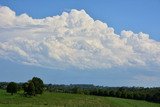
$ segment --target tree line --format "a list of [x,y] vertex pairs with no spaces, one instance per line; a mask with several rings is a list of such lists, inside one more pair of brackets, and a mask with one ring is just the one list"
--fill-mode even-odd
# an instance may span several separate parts
[[15,93],[20,90],[24,90],[24,95],[27,96],[34,96],[37,94],[42,94],[44,90],[45,91],[54,92],[64,93],[83,94],[87,95],[104,96],[114,97],[130,99],[140,100],[144,100],[152,102],[160,103],[160,87],[145,88],[143,87],[111,87],[95,86],[91,84],[76,84],[66,85],[48,84],[43,84],[43,82],[40,78],[34,77],[32,79],[25,83],[19,83],[9,82],[11,83],[4,82],[0,82],[0,89],[5,89],[10,93],[13,95]]
[[37,94],[42,94],[44,89],[44,85],[42,80],[41,79],[37,77],[33,77],[32,79],[27,82],[23,83],[20,83],[18,84],[14,82],[6,83],[6,87],[5,84],[5,82],[1,83],[0,84],[0,88],[5,89],[6,89],[6,91],[12,95],[15,93],[18,93],[16,92],[22,90],[24,91],[24,95],[27,96],[35,96]]
[[140,100],[144,100],[152,102],[160,103],[160,87],[147,88],[141,87],[105,87],[101,86],[87,85],[80,85],[82,84],[76,85],[55,85],[50,84],[46,85],[47,90],[51,92],[59,92],[66,93],[83,94],[89,95],[104,96],[114,97],[130,99]]

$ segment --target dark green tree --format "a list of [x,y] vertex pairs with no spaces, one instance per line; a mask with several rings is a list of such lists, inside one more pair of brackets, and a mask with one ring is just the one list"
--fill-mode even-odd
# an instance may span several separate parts
[[116,94],[114,90],[112,90],[109,92],[109,96],[110,96],[114,97]]
[[155,102],[156,102],[160,103],[160,91],[158,92],[156,92],[153,96],[152,100]]
[[18,87],[16,83],[14,82],[10,82],[7,86],[7,91],[9,94],[10,92],[12,96],[14,94],[12,93],[17,93]]
[[78,94],[84,94],[83,90],[79,87],[74,87],[72,90],[73,93]]
[[35,94],[42,94],[43,92],[44,86],[43,82],[40,78],[36,77],[33,77],[31,81],[32,81],[35,87]]
[[119,89],[116,93],[116,97],[121,97],[122,95],[122,93]]
[[35,96],[37,94],[42,94],[43,92],[44,86],[43,82],[40,78],[36,77],[33,77],[32,80],[27,81],[29,82],[24,83],[22,87],[23,87],[24,93],[26,95],[34,96],[33,95]]
[[27,82],[23,84],[22,87],[23,89],[25,94],[27,94],[28,88],[28,83]]
[[26,90],[28,95],[33,96],[34,95],[35,97],[35,87],[33,82],[31,81],[29,81],[28,85]]

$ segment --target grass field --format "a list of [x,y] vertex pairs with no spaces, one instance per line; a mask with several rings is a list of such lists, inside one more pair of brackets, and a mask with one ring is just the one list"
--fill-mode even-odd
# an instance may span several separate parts
[[13,95],[13,96],[5,92],[7,91],[4,90],[0,90],[0,107],[160,107],[160,104],[152,103],[144,101],[140,101],[134,100],[125,99],[109,97],[103,97],[84,95],[73,94],[59,93],[55,93],[45,92],[44,94],[36,96],[37,97],[27,98],[25,97],[20,93]]

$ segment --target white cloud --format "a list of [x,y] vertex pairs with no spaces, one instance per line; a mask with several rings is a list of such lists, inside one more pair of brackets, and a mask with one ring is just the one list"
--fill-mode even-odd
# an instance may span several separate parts
[[147,69],[152,69],[153,67],[158,70],[160,67],[160,42],[155,41],[149,38],[149,35],[141,32],[136,34],[131,31],[122,31],[120,36],[114,33],[114,29],[110,27],[106,24],[98,20],[94,20],[83,10],[79,11],[77,10],[73,10],[69,13],[64,12],[59,16],[47,17],[43,19],[34,19],[26,14],[16,16],[14,11],[5,6],[1,6],[0,9],[0,58],[8,59],[16,62],[46,67],[59,69],[63,68],[74,67],[82,69],[105,69],[115,67],[139,67]]

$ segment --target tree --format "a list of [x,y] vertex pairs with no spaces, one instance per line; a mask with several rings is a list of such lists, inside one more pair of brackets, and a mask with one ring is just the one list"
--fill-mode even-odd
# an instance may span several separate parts
[[28,86],[26,90],[28,95],[32,96],[33,94],[35,97],[35,87],[33,81],[29,81]]
[[122,95],[122,93],[119,89],[116,93],[116,97],[121,97]]
[[15,82],[10,82],[7,86],[7,91],[9,94],[10,92],[12,96],[14,94],[12,93],[17,93],[18,86],[17,85]]
[[28,83],[27,82],[23,84],[22,87],[24,91],[24,94],[27,94],[28,88]]
[[35,94],[42,94],[43,92],[44,85],[42,80],[41,79],[37,77],[33,77],[31,81],[32,81],[35,87]]
[[32,96],[33,94],[35,96],[37,94],[42,94],[44,86],[43,82],[40,78],[36,77],[33,77],[32,80],[30,80],[27,82],[23,84],[23,86],[24,94]]
[[73,93],[78,94],[84,94],[83,90],[79,87],[76,87],[76,86],[72,89]]
[[156,102],[160,103],[160,92],[156,92],[153,96],[153,99],[151,99],[155,102]]
[[110,96],[114,97],[116,93],[114,92],[116,91],[112,90],[109,92],[109,96]]

